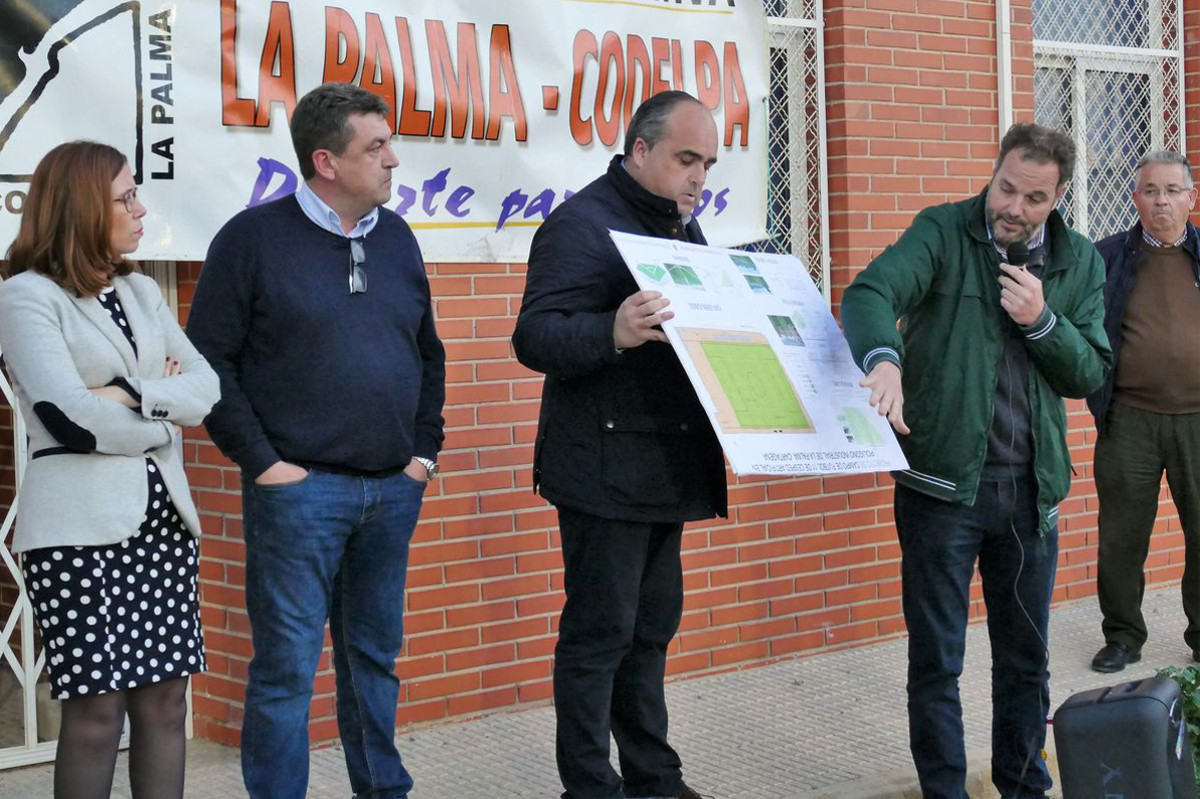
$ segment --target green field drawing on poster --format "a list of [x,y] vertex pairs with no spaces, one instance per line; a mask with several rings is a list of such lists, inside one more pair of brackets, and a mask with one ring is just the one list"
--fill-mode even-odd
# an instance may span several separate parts
[[687,265],[668,263],[665,266],[673,281],[678,285],[685,286],[703,288],[703,283],[693,267]]
[[807,428],[811,425],[780,362],[768,344],[704,341],[700,345],[741,426],[750,429]]
[[668,273],[666,268],[657,264],[644,263],[638,265],[637,269],[656,283],[664,282]]
[[845,407],[839,417],[842,422],[848,440],[853,443],[871,446],[879,446],[885,443],[884,438],[859,408]]

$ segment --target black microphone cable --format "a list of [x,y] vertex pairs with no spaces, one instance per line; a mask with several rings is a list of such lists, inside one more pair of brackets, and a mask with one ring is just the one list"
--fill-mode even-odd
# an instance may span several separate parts
[[[1018,568],[1013,584],[1013,595],[1016,603],[1042,645],[1045,654],[1042,663],[1043,674],[1048,670],[1050,655],[1048,643],[1022,601],[1019,588],[1019,582],[1023,572],[1026,556],[1025,550],[1015,523],[1015,519],[1010,519],[1010,529],[1017,544],[1020,557]],[[1030,253],[1028,246],[1022,242],[1015,242],[1007,247],[1005,261],[1011,265],[1025,269],[1029,259]],[[1012,370],[1007,346],[1004,346],[1004,358],[1008,391],[1009,419],[1013,419],[1014,401],[1012,389]],[[1037,751],[1036,737],[1029,742],[1029,751],[1018,780],[1018,787],[1023,786],[1026,774]],[[1039,718],[1046,719],[1047,711],[1044,703],[1040,679],[1037,691],[1039,708]],[[1018,489],[1014,466],[1010,461],[1009,468],[1014,500],[1016,499]],[[1016,429],[1010,423],[1010,453],[1015,447]]]

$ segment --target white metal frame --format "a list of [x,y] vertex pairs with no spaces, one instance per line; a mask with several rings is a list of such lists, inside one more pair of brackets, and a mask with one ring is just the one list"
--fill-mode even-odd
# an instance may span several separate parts
[[[813,232],[809,226],[807,185],[802,180],[791,180],[792,198],[791,230],[785,231],[770,231],[775,234],[783,233],[791,251],[803,260],[828,302],[830,295],[828,155],[827,118],[826,114],[823,0],[814,0],[811,15],[807,17],[768,17],[769,47],[788,52],[788,102],[793,102],[798,93],[790,90],[793,85],[802,85],[807,71],[803,63],[804,53],[795,53],[798,32],[811,32],[815,62],[816,120],[814,125],[800,113],[788,113],[788,150],[793,176],[815,169],[817,177],[819,228],[819,239],[813,247]],[[817,135],[817,149],[815,163],[807,156],[805,143],[807,135],[814,131]],[[815,264],[811,256],[815,251],[817,255]],[[808,245],[802,251],[800,244]]]
[[[1104,45],[1034,38],[1035,69],[1065,70],[1071,78],[1072,124],[1070,132],[1077,146],[1078,164],[1073,181],[1070,210],[1074,227],[1086,234],[1090,234],[1089,216],[1092,199],[1089,185],[1088,160],[1087,77],[1089,73],[1109,73],[1147,76],[1150,83],[1150,108],[1130,108],[1131,114],[1148,114],[1152,149],[1171,148],[1183,151],[1186,145],[1186,117],[1183,106],[1185,69],[1184,53],[1183,0],[1174,0],[1175,49]],[[1164,42],[1165,34],[1162,25],[1162,0],[1147,0],[1148,42]],[[1167,81],[1164,71],[1164,65],[1174,65],[1174,97],[1168,97]],[[1168,141],[1167,118],[1168,102],[1174,101],[1176,110],[1172,118],[1175,130]]]
[[[0,561],[14,579],[18,590],[17,599],[9,615],[0,627],[0,669],[10,667],[21,687],[24,728],[24,741],[22,745],[0,749],[0,769],[46,762],[54,759],[57,742],[38,742],[36,686],[45,665],[45,651],[35,656],[34,623],[31,604],[22,578],[19,557],[10,552],[7,546],[0,546]],[[20,486],[26,461],[26,433],[14,389],[4,374],[0,372],[0,393],[13,411],[13,444],[16,487]],[[0,524],[0,542],[6,541],[16,520],[17,502],[15,498]],[[13,635],[19,635],[19,656],[12,646]]]
[[175,261],[141,261],[140,265],[144,273],[155,280],[167,301],[170,308],[177,314],[178,312],[177,266]]
[[1012,20],[1010,0],[996,0],[997,44],[997,74],[998,96],[999,136],[1001,139],[1014,122],[1012,98],[1013,91],[1012,70]]

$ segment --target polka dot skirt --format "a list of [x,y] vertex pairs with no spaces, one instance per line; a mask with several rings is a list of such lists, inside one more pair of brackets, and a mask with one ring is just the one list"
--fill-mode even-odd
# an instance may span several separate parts
[[63,699],[128,689],[199,672],[206,668],[198,604],[198,547],[195,539],[182,523],[154,464],[147,459],[149,494],[147,512],[136,536],[111,546],[42,548],[25,553],[23,573],[45,648],[53,698]]

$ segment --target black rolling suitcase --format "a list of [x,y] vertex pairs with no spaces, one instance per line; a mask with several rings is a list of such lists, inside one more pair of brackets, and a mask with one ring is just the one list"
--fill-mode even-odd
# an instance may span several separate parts
[[1053,726],[1063,799],[1198,799],[1191,746],[1182,716],[1182,703],[1178,685],[1169,678],[1155,677],[1072,695],[1054,715]]

